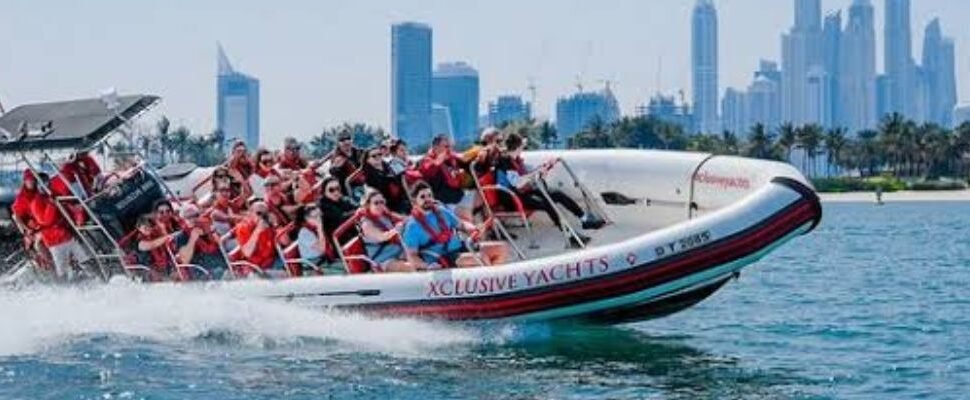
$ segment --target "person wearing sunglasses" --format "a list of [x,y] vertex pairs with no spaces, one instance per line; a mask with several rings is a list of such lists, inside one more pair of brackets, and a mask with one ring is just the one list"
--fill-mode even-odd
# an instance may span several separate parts
[[408,148],[406,142],[400,139],[392,139],[388,147],[390,153],[386,160],[392,170],[395,174],[402,174],[406,171],[411,168],[413,164],[411,160]]
[[168,234],[174,233],[181,230],[183,222],[175,212],[172,205],[169,201],[163,199],[155,203],[153,209],[154,211],[155,223],[163,234]]
[[301,153],[302,144],[293,137],[287,137],[284,141],[284,149],[282,155],[279,160],[276,167],[281,170],[295,172],[307,168],[308,162],[303,157]]
[[139,263],[150,268],[147,279],[154,282],[165,280],[170,276],[171,263],[165,246],[170,246],[177,232],[167,233],[157,223],[152,215],[146,214],[139,217],[136,223],[135,244],[135,254]]
[[252,196],[263,198],[265,197],[264,181],[270,176],[280,176],[279,171],[275,168],[276,160],[272,152],[264,148],[259,148],[254,156],[255,164],[254,172],[249,179],[249,185],[252,190]]
[[480,228],[469,222],[460,219],[449,209],[439,206],[432,189],[427,183],[419,182],[413,187],[413,197],[416,203],[403,228],[402,239],[406,252],[408,261],[418,270],[480,266],[479,260],[486,265],[502,265],[508,257],[509,247],[503,242],[477,242],[478,251],[468,248],[463,240],[458,237],[457,231],[462,231],[470,235],[476,232],[483,233],[484,227]]
[[476,165],[476,173],[481,176],[489,171],[494,166],[501,154],[502,132],[495,128],[490,127],[483,130],[478,143],[462,153],[462,161],[469,165],[474,162]]
[[330,160],[330,166],[329,171],[331,176],[336,177],[341,183],[341,188],[346,196],[351,194],[346,192],[346,188],[342,184],[360,167],[361,159],[365,153],[361,150],[353,145],[352,136],[350,132],[345,130],[340,133],[337,146],[331,154],[326,158]]
[[364,218],[360,221],[361,235],[368,257],[378,265],[379,272],[415,272],[415,267],[405,259],[405,253],[401,242],[400,231],[403,225],[404,218],[392,212],[388,209],[386,200],[380,192],[370,189],[363,197],[361,207],[364,212]]
[[410,207],[402,182],[401,174],[394,172],[388,163],[384,160],[380,149],[375,147],[367,150],[362,162],[364,179],[367,186],[376,190],[386,199],[387,207],[394,212],[405,213],[409,213]]
[[[334,176],[329,176],[322,181],[323,192],[320,200],[318,206],[322,214],[322,220],[327,237],[331,239],[334,231],[354,215],[358,207],[348,198],[344,196],[341,183]],[[347,232],[343,237],[337,238],[340,243],[345,243],[354,238],[353,232]],[[336,244],[331,241],[331,245]]]
[[212,203],[207,209],[213,221],[213,227],[219,235],[223,235],[227,233],[231,230],[232,226],[240,222],[245,216],[244,211],[246,206],[244,198],[238,197],[233,197],[232,191],[228,188],[220,188],[215,191]]
[[289,190],[290,182],[283,180],[276,176],[271,175],[264,181],[265,201],[269,208],[272,215],[275,226],[279,227],[285,225],[291,220],[297,206],[292,197],[293,191]]

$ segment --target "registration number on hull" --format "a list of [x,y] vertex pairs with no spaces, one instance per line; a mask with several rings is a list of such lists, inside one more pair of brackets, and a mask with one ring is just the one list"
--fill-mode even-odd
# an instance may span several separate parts
[[713,234],[708,230],[702,232],[689,235],[670,242],[664,245],[655,247],[655,253],[658,258],[664,257],[683,252],[703,245],[711,241]]

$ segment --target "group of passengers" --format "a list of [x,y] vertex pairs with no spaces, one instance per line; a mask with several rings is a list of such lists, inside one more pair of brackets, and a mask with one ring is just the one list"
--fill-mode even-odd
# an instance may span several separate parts
[[[169,201],[158,202],[150,213],[139,218],[135,230],[120,242],[132,251],[131,261],[147,267],[151,280],[199,278],[199,268],[182,268],[188,265],[200,266],[215,278],[231,266],[244,266],[242,274],[279,272],[302,276],[308,267],[316,271],[340,259],[341,250],[358,240],[373,272],[401,272],[505,263],[510,249],[503,241],[488,241],[490,225],[475,220],[485,201],[476,189],[475,177],[506,187],[528,209],[544,212],[562,230],[560,217],[550,199],[580,218],[584,229],[598,229],[604,223],[583,210],[572,198],[557,190],[545,187],[548,197],[537,190],[542,181],[534,178],[550,172],[554,159],[530,171],[521,156],[527,141],[514,133],[505,137],[495,128],[483,131],[480,143],[465,152],[456,153],[448,136],[435,136],[426,155],[417,163],[411,161],[406,142],[393,138],[366,150],[355,147],[350,132],[340,133],[335,149],[323,159],[307,161],[297,140],[288,137],[280,153],[258,148],[252,155],[243,142],[233,143],[226,163],[214,169],[204,188],[206,194],[182,200],[177,208]],[[30,237],[39,236],[52,255],[58,275],[71,273],[66,263],[72,256],[77,262],[87,258],[63,219],[43,208],[51,196],[38,190],[32,174],[27,173],[13,212]],[[70,178],[62,192],[84,191],[87,184],[93,185],[101,172],[87,154],[70,161]],[[491,206],[515,210],[516,202],[512,196],[499,196]],[[44,187],[64,186],[57,178]],[[584,242],[590,238],[580,235],[577,239]]]

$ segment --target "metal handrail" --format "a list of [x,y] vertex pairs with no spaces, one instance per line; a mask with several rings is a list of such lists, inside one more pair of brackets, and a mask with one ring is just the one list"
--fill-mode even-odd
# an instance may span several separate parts
[[694,201],[695,190],[696,182],[696,178],[702,167],[709,161],[718,155],[710,154],[702,160],[695,168],[690,176],[688,197],[687,204],[687,219],[690,220],[693,218],[693,210],[697,207]]

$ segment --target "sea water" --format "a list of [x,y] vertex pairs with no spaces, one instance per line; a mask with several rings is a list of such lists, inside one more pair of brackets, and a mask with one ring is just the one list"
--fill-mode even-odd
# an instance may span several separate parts
[[826,204],[824,222],[814,234],[797,239],[753,266],[712,298],[687,311],[663,319],[618,327],[490,324],[465,325],[411,320],[380,320],[357,315],[322,313],[283,304],[237,298],[222,292],[186,287],[147,288],[123,283],[87,288],[32,288],[0,293],[0,398],[50,399],[246,399],[267,398],[348,399],[367,398],[440,399],[723,398],[909,398],[962,399],[970,393],[970,238],[970,204],[915,203],[879,207],[868,204]]

